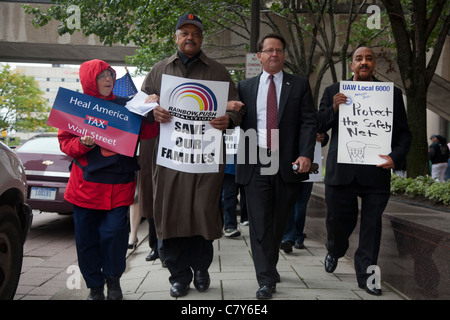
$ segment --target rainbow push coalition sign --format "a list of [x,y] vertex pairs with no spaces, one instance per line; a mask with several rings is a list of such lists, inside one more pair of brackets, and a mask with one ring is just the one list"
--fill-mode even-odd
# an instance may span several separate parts
[[[168,110],[172,115],[184,120],[209,121],[216,117],[216,114],[218,105],[216,96],[210,88],[200,83],[192,82],[187,82],[179,85],[170,92],[168,100],[169,105]],[[193,108],[187,108],[179,107],[180,105],[185,106],[190,104],[188,100],[192,99]]]
[[48,119],[47,124],[78,136],[92,136],[95,140],[96,144],[109,150],[118,153],[129,156],[134,156],[141,124],[142,117],[131,112],[126,108],[108,101],[63,88],[59,88],[54,104]]
[[160,131],[157,164],[179,171],[194,173],[217,172],[221,153],[222,132],[212,127],[209,123],[212,119],[225,115],[229,86],[229,82],[197,80],[189,79],[167,75],[163,75],[162,80],[160,99],[160,106],[169,111],[173,118],[171,122],[160,124]]

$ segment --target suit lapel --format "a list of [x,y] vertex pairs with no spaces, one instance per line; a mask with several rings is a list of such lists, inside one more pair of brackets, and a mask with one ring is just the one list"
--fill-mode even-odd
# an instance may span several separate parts
[[249,86],[249,91],[248,89],[250,99],[247,100],[251,101],[251,105],[247,106],[248,110],[247,111],[249,115],[252,115],[251,121],[252,123],[252,127],[256,128],[257,122],[257,98],[258,90],[259,86],[260,76],[259,77],[255,77],[250,81]]
[[283,80],[280,97],[280,103],[278,111],[278,126],[279,124],[281,119],[286,105],[288,100],[289,95],[292,87],[293,87],[294,81],[293,76],[292,78],[290,74],[283,72]]

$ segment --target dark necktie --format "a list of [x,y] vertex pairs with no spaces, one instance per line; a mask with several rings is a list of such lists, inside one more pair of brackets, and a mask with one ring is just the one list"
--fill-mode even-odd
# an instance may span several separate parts
[[273,78],[274,77],[272,74],[269,76],[270,82],[268,91],[267,102],[266,120],[267,132],[267,148],[273,151],[277,149],[277,144],[272,144],[271,139],[271,129],[277,129],[277,100],[275,84]]

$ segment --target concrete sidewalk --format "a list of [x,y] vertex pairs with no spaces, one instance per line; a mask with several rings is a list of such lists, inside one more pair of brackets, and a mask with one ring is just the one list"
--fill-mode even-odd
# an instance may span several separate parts
[[[388,284],[382,282],[383,296],[375,297],[358,288],[352,261],[346,257],[340,259],[336,270],[333,274],[325,273],[323,261],[326,253],[323,239],[307,227],[325,222],[320,219],[307,217],[305,232],[307,236],[305,243],[306,249],[299,250],[294,248],[292,253],[287,254],[280,250],[280,259],[277,267],[281,277],[281,282],[277,284],[277,292],[273,294],[273,300],[404,300],[408,298],[393,290]],[[209,270],[211,278],[210,289],[202,293],[198,292],[192,284],[188,295],[177,300],[256,300],[255,295],[258,287],[251,255],[249,233],[249,226],[240,226],[242,235],[236,238],[222,238],[214,242],[215,257]],[[140,225],[138,235],[140,242],[136,250],[128,250],[127,268],[121,279],[121,284],[124,295],[124,300],[176,300],[169,295],[170,284],[168,280],[169,271],[162,267],[160,259],[149,263],[145,259],[149,252],[147,237],[148,227],[147,222],[143,221]],[[89,294],[83,279],[81,289],[73,289],[63,288],[50,299],[59,300],[85,300]]]

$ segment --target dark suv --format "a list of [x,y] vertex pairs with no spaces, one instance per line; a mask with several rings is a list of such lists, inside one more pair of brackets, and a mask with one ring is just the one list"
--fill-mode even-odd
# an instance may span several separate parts
[[27,198],[27,183],[25,174],[22,163],[16,154],[4,144],[0,141],[0,300],[9,299],[13,299],[17,288],[21,272],[23,256],[23,246],[32,223],[32,210],[25,202]]

